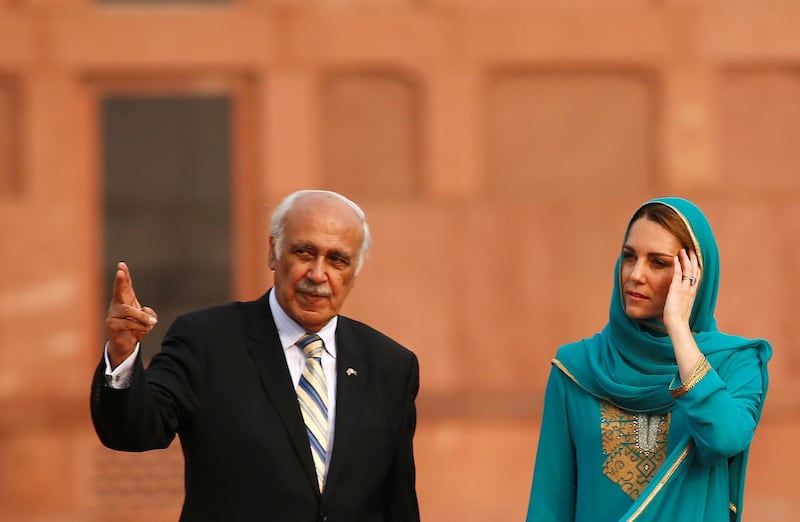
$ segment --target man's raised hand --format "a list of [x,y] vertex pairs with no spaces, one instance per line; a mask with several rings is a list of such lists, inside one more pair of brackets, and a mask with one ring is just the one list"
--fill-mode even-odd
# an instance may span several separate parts
[[120,262],[117,266],[112,296],[106,320],[106,332],[109,343],[108,354],[112,368],[117,366],[127,358],[133,351],[137,343],[152,330],[157,322],[157,315],[152,308],[141,306],[134,291],[129,269],[124,262]]

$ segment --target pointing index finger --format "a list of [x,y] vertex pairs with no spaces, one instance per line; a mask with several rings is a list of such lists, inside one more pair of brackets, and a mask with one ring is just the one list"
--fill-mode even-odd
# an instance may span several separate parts
[[141,308],[136,297],[133,287],[129,269],[125,262],[119,262],[117,266],[117,270],[115,275],[112,300],[116,303],[124,304],[133,306],[137,308]]

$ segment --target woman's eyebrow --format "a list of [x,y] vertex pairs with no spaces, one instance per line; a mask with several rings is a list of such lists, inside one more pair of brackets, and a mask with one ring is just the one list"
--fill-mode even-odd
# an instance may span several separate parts
[[[667,253],[665,252],[649,252],[644,255],[651,257],[666,257],[671,258],[678,254]],[[636,249],[628,245],[624,245],[623,250],[634,252],[637,252]]]

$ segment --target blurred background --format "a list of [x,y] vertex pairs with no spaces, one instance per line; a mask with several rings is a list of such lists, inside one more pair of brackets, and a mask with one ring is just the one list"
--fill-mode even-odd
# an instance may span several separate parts
[[0,522],[176,521],[183,495],[180,448],[142,454],[115,453],[100,446],[89,421],[89,383],[104,342],[102,328],[115,261],[128,261],[140,299],[160,312],[160,328],[144,344],[145,355],[155,353],[162,331],[178,313],[209,304],[259,297],[272,284],[266,263],[269,214],[281,197],[299,188],[325,188],[342,192],[364,207],[374,231],[375,246],[344,311],[391,335],[419,354],[422,374],[416,442],[419,498],[425,522],[524,520],[535,453],[543,389],[556,346],[594,333],[606,323],[615,260],[629,216],[640,203],[659,194],[689,197],[703,208],[715,228],[722,256],[722,287],[716,316],[722,330],[772,340],[771,393],[753,446],[745,500],[747,521],[797,521],[800,456],[800,335],[796,329],[800,283],[800,9],[797,1],[629,0],[0,0]]

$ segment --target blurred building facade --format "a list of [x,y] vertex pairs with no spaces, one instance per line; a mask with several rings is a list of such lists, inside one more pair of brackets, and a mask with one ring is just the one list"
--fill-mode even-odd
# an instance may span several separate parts
[[745,508],[748,520],[789,521],[798,511],[800,407],[800,335],[795,328],[800,279],[800,6],[791,1],[590,0],[273,0],[150,2],[63,0],[0,0],[0,522],[174,521],[182,498],[180,449],[128,455],[105,450],[96,440],[88,415],[88,386],[102,347],[102,325],[114,261],[128,260],[141,299],[158,310],[164,323],[181,311],[230,299],[254,299],[271,285],[266,261],[268,216],[276,201],[295,189],[316,187],[340,191],[364,206],[376,243],[344,312],[382,329],[419,354],[422,374],[417,439],[418,483],[423,519],[429,522],[523,520],[530,483],[544,383],[556,346],[600,330],[607,316],[613,264],[629,215],[640,202],[660,194],[690,197],[705,210],[716,230],[724,266],[717,317],[723,330],[772,340],[776,350],[770,395],[752,453]]

